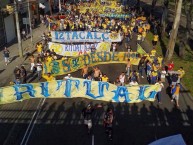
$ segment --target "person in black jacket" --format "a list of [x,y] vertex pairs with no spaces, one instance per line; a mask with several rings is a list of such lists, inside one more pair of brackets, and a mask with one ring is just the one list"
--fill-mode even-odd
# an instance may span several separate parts
[[92,104],[88,104],[82,111],[82,114],[84,118],[84,124],[87,126],[88,130],[88,134],[90,134],[92,127],[92,115],[93,111],[97,108],[101,108],[103,106],[101,105],[97,105],[95,108],[90,105]]
[[112,133],[113,127],[112,129],[113,125],[113,121],[114,117],[113,114],[113,110],[109,108],[108,108],[105,114],[103,122],[104,122],[104,126],[109,139],[110,140],[112,140]]

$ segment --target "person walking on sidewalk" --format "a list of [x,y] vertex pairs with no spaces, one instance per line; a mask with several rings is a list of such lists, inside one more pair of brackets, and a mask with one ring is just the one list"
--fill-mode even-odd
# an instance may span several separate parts
[[38,60],[36,64],[37,72],[38,76],[38,80],[40,80],[42,76],[42,70],[43,66],[42,68],[42,63]]
[[3,53],[4,55],[4,59],[7,66],[9,62],[10,62],[9,59],[10,54],[9,50],[5,47]]
[[21,34],[22,32],[22,38],[24,41],[28,39],[27,38],[26,32],[23,28]]

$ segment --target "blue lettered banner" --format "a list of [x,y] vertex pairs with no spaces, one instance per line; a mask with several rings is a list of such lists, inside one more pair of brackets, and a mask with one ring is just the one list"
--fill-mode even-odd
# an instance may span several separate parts
[[110,52],[111,44],[110,42],[105,42],[89,44],[63,44],[50,42],[48,43],[49,47],[50,50],[54,50],[54,53],[55,51],[58,55],[67,56],[78,56],[80,54],[84,54],[85,52],[87,53],[91,52],[91,48],[93,47],[97,50],[95,51],[105,51]]
[[100,14],[100,17],[104,17],[115,18],[129,18],[131,16],[128,14],[114,14],[108,13],[110,14],[107,13],[105,14]]
[[118,102],[135,103],[143,101],[143,100],[154,101],[158,90],[159,90],[160,85],[155,85],[133,86],[118,86],[111,84],[107,82],[93,81],[75,78],[71,78],[73,79],[62,80],[58,80],[50,82],[44,82],[29,84],[25,84],[10,86],[2,88],[0,88],[0,104],[12,103],[17,101],[22,100],[33,98],[75,98],[80,97],[95,100],[107,101]]
[[58,42],[62,43],[67,42],[100,42],[104,41],[115,42],[121,42],[123,39],[123,35],[122,37],[120,33],[116,33],[112,32],[113,33],[105,32],[98,32],[82,31],[51,31],[52,38],[52,42]]

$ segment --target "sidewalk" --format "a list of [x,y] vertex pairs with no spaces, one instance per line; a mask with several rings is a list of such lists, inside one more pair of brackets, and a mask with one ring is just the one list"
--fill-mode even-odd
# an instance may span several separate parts
[[13,71],[15,68],[15,66],[19,66],[23,65],[27,66],[25,67],[28,71],[29,64],[29,60],[27,58],[25,61],[25,54],[28,52],[34,52],[35,50],[35,44],[40,41],[42,40],[41,35],[46,31],[46,27],[44,25],[40,24],[37,28],[33,29],[33,44],[31,44],[31,38],[29,38],[25,41],[22,41],[22,44],[24,57],[22,58],[19,57],[18,44],[19,43],[15,43],[8,47],[9,51],[10,51],[10,55],[11,63],[10,63],[6,66],[4,62],[3,51],[0,52],[0,76],[1,74],[0,81],[0,87],[6,86],[9,85],[10,82],[13,81],[14,78]]

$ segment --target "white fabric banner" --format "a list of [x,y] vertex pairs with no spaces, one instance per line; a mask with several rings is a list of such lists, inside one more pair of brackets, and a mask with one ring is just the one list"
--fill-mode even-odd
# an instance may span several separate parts
[[80,55],[82,54],[91,52],[91,49],[94,48],[97,50],[95,51],[107,51],[109,52],[111,47],[111,43],[107,42],[96,43],[90,44],[64,44],[49,42],[49,49],[52,50],[53,48],[54,52],[55,52],[59,55],[66,56],[75,56]]
[[113,42],[121,42],[123,38],[120,33],[98,32],[82,31],[51,31],[52,38],[52,42],[58,42],[62,43],[71,42],[100,42],[104,41]]

